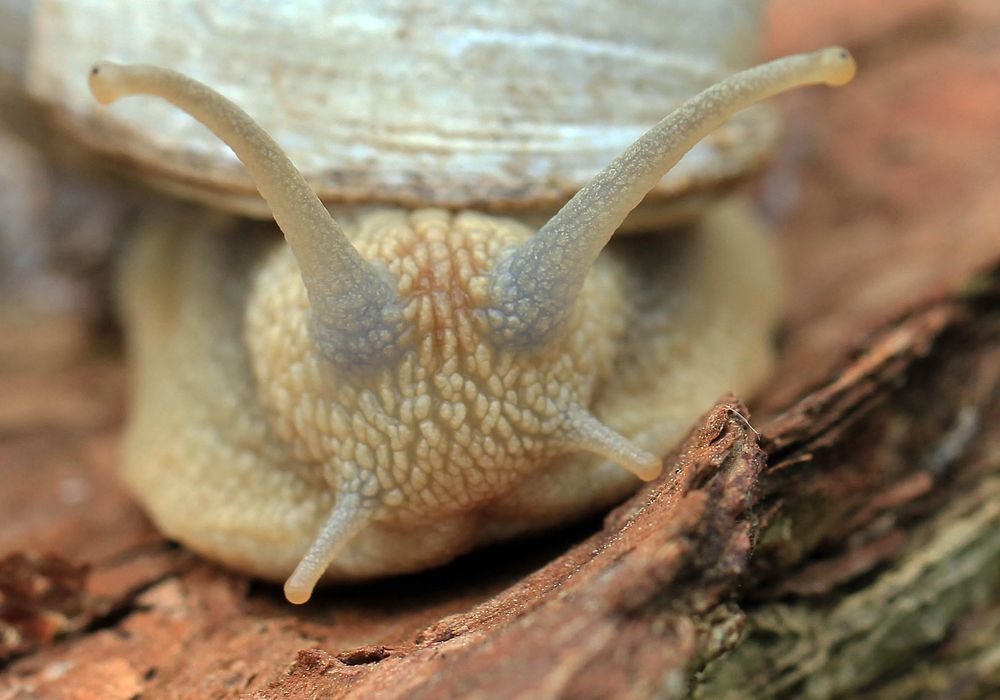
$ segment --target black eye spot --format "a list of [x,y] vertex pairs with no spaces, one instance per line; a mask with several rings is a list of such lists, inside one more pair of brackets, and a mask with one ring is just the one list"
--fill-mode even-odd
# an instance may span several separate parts
[[845,59],[845,61],[848,57],[848,54],[846,50],[841,50],[840,55],[841,59]]
[[90,75],[95,76],[99,74],[99,69],[96,65],[92,67],[90,71]]

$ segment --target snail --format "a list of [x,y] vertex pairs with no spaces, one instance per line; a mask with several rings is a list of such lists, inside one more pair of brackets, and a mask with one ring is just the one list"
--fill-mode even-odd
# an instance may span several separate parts
[[[277,144],[240,108],[204,85],[168,69],[99,63],[90,72],[90,88],[102,104],[133,94],[157,95],[194,116],[227,143],[246,166],[284,234],[288,245],[168,230],[148,232],[133,249],[123,288],[139,367],[139,396],[126,458],[126,476],[164,530],[209,556],[266,578],[284,578],[287,600],[303,604],[321,578],[365,577],[422,568],[448,559],[478,543],[519,532],[620,496],[635,482],[659,476],[662,456],[677,438],[676,425],[661,425],[674,403],[699,392],[687,385],[727,374],[717,363],[740,362],[739,385],[752,385],[764,375],[775,303],[765,277],[774,271],[752,251],[767,244],[711,215],[694,237],[681,243],[664,239],[662,251],[604,248],[625,217],[689,148],[734,111],[790,87],[811,83],[843,84],[853,76],[854,63],[844,48],[832,48],[773,61],[726,78],[681,105],[600,172],[537,232],[510,218],[438,209],[368,211],[338,224]],[[700,401],[682,411],[686,419],[707,407]]]
[[[296,13],[261,3],[228,15],[225,4],[44,1],[35,19],[28,84],[85,143],[120,160],[143,164],[142,177],[162,188],[243,215],[260,216],[264,200],[285,236],[226,217],[147,216],[136,228],[120,263],[119,298],[134,375],[134,397],[121,460],[124,480],[161,530],[204,556],[260,578],[284,582],[288,600],[303,604],[319,582],[359,580],[429,568],[483,544],[558,524],[607,507],[661,472],[663,457],[722,392],[751,393],[767,377],[781,301],[773,243],[739,201],[704,208],[707,195],[756,167],[774,139],[774,115],[754,102],[796,85],[850,81],[855,64],[842,48],[789,57],[707,84],[747,66],[756,50],[759,2],[592,4],[576,37],[562,30],[565,18],[538,5],[501,0],[488,15],[464,15],[450,3],[338,3],[324,8],[324,21],[291,26]],[[175,106],[133,99],[97,114],[65,73],[82,55],[135,54],[126,44],[205,77],[205,83],[150,65],[96,64],[86,84],[101,104],[134,94],[157,95]],[[229,41],[232,60],[201,61],[205,48],[176,53],[159,28],[168,25],[210,47]],[[611,237],[617,231],[656,228],[698,217],[670,235]],[[224,98],[208,87],[219,65],[229,72]],[[636,125],[650,122],[677,107],[643,136]],[[186,111],[211,130],[177,118]]]

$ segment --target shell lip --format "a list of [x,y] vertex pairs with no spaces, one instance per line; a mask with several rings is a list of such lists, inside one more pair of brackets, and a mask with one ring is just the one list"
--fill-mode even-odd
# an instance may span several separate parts
[[[306,176],[323,202],[330,207],[377,205],[411,208],[438,207],[455,210],[468,209],[521,216],[550,215],[574,194],[587,178],[540,177],[538,182],[519,181],[516,177],[491,177],[481,172],[466,183],[454,178],[432,178],[416,172],[396,175],[400,183],[387,183],[385,173],[376,168],[371,172],[328,172]],[[167,194],[250,218],[269,219],[271,213],[238,162],[221,162],[207,154],[187,154],[186,158],[156,156],[162,151],[139,134],[122,138],[119,124],[109,123],[99,115],[80,116],[55,103],[47,104],[56,121],[84,146],[103,158],[120,175],[135,178]],[[681,175],[670,173],[647,195],[641,208],[657,207],[666,222],[688,220],[700,209],[692,203],[725,191],[759,170],[768,160],[779,131],[773,114],[767,111],[751,123],[753,147],[737,146],[734,157],[688,168]],[[724,153],[746,127],[739,124],[732,133],[720,132],[717,145]]]
[[[450,199],[438,193],[426,197],[390,189],[328,193],[321,193],[321,201],[332,210],[356,207],[442,208],[456,211],[471,210],[494,214],[519,217],[530,225],[541,225],[577,191],[568,185],[563,189],[530,199],[513,197],[508,191],[498,188],[493,196],[488,192],[476,198]],[[692,221],[712,202],[720,199],[757,175],[770,162],[770,154],[764,153],[742,171],[714,178],[690,178],[674,186],[661,186],[651,191],[623,224],[619,233],[638,233],[658,230]],[[162,171],[153,170],[123,153],[107,157],[104,169],[110,177],[135,180],[140,184],[170,196],[250,219],[271,220],[271,210],[256,191],[246,188],[219,189],[195,177],[166,170]]]

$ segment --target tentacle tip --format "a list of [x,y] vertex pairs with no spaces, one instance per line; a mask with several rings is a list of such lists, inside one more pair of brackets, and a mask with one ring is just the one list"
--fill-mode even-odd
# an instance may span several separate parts
[[310,600],[314,586],[295,580],[294,574],[284,583],[284,593],[287,600],[292,604],[299,605],[306,603]]
[[90,70],[88,78],[88,85],[96,100],[103,105],[112,104],[121,95],[115,88],[116,81],[121,71],[121,67],[116,64],[105,61],[101,61],[94,64]]
[[642,481],[649,482],[656,480],[662,474],[663,470],[662,460],[650,454],[648,458],[637,464],[630,470]]
[[631,455],[626,459],[621,460],[619,464],[633,474],[642,481],[647,482],[656,480],[663,472],[663,460],[659,457],[647,451],[632,447],[633,451]]
[[834,87],[842,86],[850,82],[854,77],[857,71],[856,61],[848,50],[838,45],[821,50],[819,55],[820,61],[826,73],[825,81],[827,85]]

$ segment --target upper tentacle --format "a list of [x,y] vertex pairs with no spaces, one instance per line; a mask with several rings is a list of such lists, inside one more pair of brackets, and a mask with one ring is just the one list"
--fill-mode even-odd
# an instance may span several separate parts
[[629,147],[577,193],[540,231],[496,266],[491,282],[492,306],[487,309],[487,318],[499,340],[513,347],[530,347],[547,343],[559,332],[593,262],[628,214],[687,151],[736,112],[773,95],[795,87],[818,83],[837,86],[849,82],[855,73],[855,61],[845,49],[834,47],[812,53],[789,56],[743,71],[712,86],[681,105]]
[[268,203],[297,260],[309,298],[313,336],[325,356],[334,363],[348,368],[379,362],[395,350],[401,316],[395,288],[383,272],[363,259],[279,145],[244,110],[203,84],[171,70],[141,65],[120,65],[104,62],[94,65],[90,75],[90,88],[99,102],[107,105],[124,96],[143,94],[157,95],[193,116],[229,145],[251,174],[260,193]]

